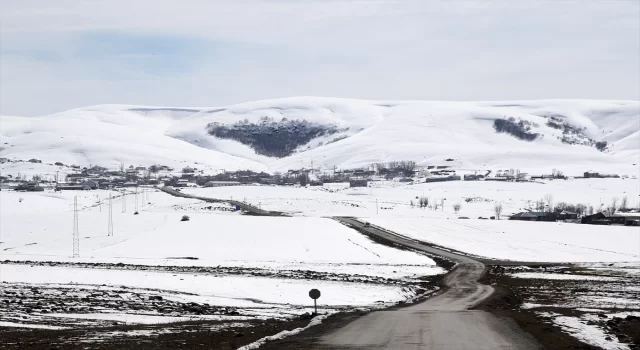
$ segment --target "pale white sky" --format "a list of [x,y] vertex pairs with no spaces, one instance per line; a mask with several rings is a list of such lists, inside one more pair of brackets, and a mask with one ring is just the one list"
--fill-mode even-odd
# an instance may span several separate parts
[[114,103],[172,106],[215,106],[269,98],[308,95],[379,99],[473,100],[536,99],[549,98],[640,99],[640,0],[526,1],[440,1],[432,0],[380,1],[294,0],[254,1],[72,0],[9,0],[0,2],[0,115],[40,115],[93,104]]

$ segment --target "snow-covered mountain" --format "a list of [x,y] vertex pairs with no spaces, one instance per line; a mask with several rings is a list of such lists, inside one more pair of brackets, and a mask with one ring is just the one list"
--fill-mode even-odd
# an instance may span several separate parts
[[518,168],[531,171],[559,168],[567,172],[579,173],[586,170],[636,172],[640,154],[640,101],[560,100],[485,102],[377,101],[311,97],[297,97],[252,102],[214,108],[187,108],[110,105],[92,106],[39,117],[0,116],[0,157],[25,160],[35,158],[46,162],[84,165],[95,164],[115,167],[121,163],[137,165],[159,164],[177,166],[197,164],[212,169],[280,170],[322,165],[347,168],[395,160],[415,160],[419,165],[440,164],[451,157],[459,167],[471,169],[496,168]]

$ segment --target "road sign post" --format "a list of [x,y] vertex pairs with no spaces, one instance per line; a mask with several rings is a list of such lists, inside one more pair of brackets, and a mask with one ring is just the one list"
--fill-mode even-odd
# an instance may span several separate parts
[[309,291],[309,295],[314,301],[314,308],[315,312],[313,312],[317,315],[318,314],[317,309],[317,300],[321,295],[320,291],[317,289],[312,289]]

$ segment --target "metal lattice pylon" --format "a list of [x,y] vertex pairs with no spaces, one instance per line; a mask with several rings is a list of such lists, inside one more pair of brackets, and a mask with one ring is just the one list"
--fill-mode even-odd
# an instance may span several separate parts
[[78,259],[79,255],[79,234],[78,215],[77,196],[74,196],[74,213],[73,234],[73,257]]
[[113,225],[112,206],[112,197],[110,193],[109,196],[109,208],[108,227],[108,236],[113,236]]

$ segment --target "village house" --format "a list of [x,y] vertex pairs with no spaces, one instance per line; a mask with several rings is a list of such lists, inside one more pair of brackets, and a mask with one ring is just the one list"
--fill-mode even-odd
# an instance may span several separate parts
[[509,220],[532,221],[539,221],[552,222],[558,220],[558,216],[556,213],[542,212],[520,212],[509,217]]
[[558,217],[558,220],[577,220],[578,218],[578,214],[573,212],[565,211],[567,210],[563,210],[560,212],[556,213]]

